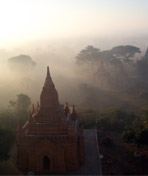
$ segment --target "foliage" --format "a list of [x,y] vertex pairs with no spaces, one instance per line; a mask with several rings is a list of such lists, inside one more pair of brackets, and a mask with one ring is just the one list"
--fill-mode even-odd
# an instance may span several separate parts
[[121,45],[122,46],[117,46],[112,48],[111,51],[111,53],[117,57],[117,58],[128,59],[134,56],[136,53],[140,53],[141,52],[140,49],[134,46],[128,45],[125,46]]
[[111,137],[110,136],[106,136],[102,138],[101,138],[99,143],[104,145],[108,147],[112,147],[113,146],[113,142]]
[[9,109],[3,109],[5,110],[1,110],[0,113],[0,129],[4,129],[14,131],[16,131],[18,118],[15,112]]
[[15,139],[15,136],[17,127],[18,119],[20,119],[20,120],[23,125],[28,116],[28,110],[31,103],[31,102],[30,98],[26,95],[22,94],[18,94],[17,97],[16,101],[10,101],[10,104],[13,109],[10,109],[0,110],[0,161],[6,160],[9,159],[10,156],[9,155],[10,150]]
[[97,125],[98,129],[108,130],[112,130],[122,132],[126,126],[130,126],[132,123],[137,117],[134,113],[131,113],[118,108],[113,108],[106,112],[100,113],[100,118],[97,119]]
[[20,94],[18,95],[17,96],[17,100],[15,101],[11,101],[9,102],[11,106],[15,108],[17,112],[28,111],[30,104],[31,106],[31,101],[30,97],[24,94]]
[[80,123],[82,123],[85,129],[86,128],[94,128],[96,126],[96,122],[97,112],[93,111],[95,110],[89,109],[88,110],[82,111],[78,113],[78,115]]
[[25,55],[20,55],[18,56],[17,56],[9,58],[9,62],[17,63],[21,63],[25,65],[35,65],[35,62],[31,60],[33,59],[29,56]]
[[123,132],[122,137],[123,141],[130,144],[135,144],[138,148],[139,149],[143,148],[146,145],[148,145],[148,128],[146,127],[145,126],[143,123],[138,122],[138,124],[137,122],[134,126],[133,124],[133,127],[127,129]]
[[[89,78],[90,80],[91,78],[91,83],[93,82],[95,86],[101,89],[110,91],[115,90],[119,92],[120,93],[120,91],[126,91],[130,89],[135,89],[135,85],[137,90],[138,88],[144,87],[148,88],[148,82],[146,87],[145,84],[144,80],[146,80],[148,71],[148,60],[145,65],[145,59],[140,59],[140,61],[136,62],[135,58],[134,58],[137,53],[141,53],[140,48],[134,46],[128,45],[124,45],[116,46],[109,50],[102,50],[102,51],[98,48],[89,45],[80,51],[76,56],[76,61],[77,65],[81,65],[80,70],[81,68],[80,73],[83,69],[83,74],[86,75],[86,79],[90,82]],[[86,71],[86,74],[84,74],[84,71]],[[133,94],[131,94],[127,96],[131,96]],[[121,97],[120,94],[118,96]],[[142,100],[140,97],[139,98]]]
[[19,94],[18,96],[17,94],[17,99],[15,101],[11,101],[9,102],[11,107],[15,110],[17,117],[20,118],[21,124],[23,124],[26,120],[28,116],[28,114],[29,108],[31,104],[31,100],[30,97],[24,94]]
[[121,46],[123,45],[114,47],[110,50],[99,51],[101,50],[93,46],[89,45],[84,49],[83,48],[77,56],[76,55],[77,63],[78,64],[95,64],[100,62],[102,63],[114,65],[118,65],[121,64],[120,58],[123,62],[131,62],[133,61],[129,59],[134,56],[136,53],[140,53],[141,52],[140,49],[134,46],[129,45],[123,46]]
[[4,129],[0,129],[0,161],[6,160],[9,159],[10,156],[9,153],[15,138],[14,132],[13,134],[12,131]]
[[77,63],[78,64],[82,64],[87,63],[88,64],[92,64],[98,60],[99,51],[101,51],[99,49],[94,47],[90,45],[88,45],[84,50],[83,48],[77,56],[76,55]]
[[131,127],[126,129],[123,133],[122,135],[122,139],[125,141],[123,142],[135,144],[138,148],[138,149],[142,148],[146,145],[148,145],[148,139],[147,141],[148,137],[148,109],[146,109],[142,111],[141,119],[136,120]]
[[11,69],[13,70],[22,71],[26,71],[33,68],[33,66],[37,65],[36,64],[32,59],[30,56],[26,55],[17,55],[19,56],[12,57],[8,59],[8,63],[9,63]]

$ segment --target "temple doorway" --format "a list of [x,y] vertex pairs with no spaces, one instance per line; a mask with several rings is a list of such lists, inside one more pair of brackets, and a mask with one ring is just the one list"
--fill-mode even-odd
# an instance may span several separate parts
[[45,155],[43,158],[43,171],[45,172],[49,172],[50,170],[50,159]]

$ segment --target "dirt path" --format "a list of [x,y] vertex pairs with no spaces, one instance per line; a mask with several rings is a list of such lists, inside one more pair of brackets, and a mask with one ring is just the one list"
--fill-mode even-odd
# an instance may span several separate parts
[[84,132],[84,137],[85,153],[85,161],[83,165],[81,167],[79,171],[77,171],[69,173],[69,174],[73,175],[71,174],[80,175],[101,175],[101,172],[99,158],[99,153],[97,143],[96,137],[97,133],[96,129],[85,129]]

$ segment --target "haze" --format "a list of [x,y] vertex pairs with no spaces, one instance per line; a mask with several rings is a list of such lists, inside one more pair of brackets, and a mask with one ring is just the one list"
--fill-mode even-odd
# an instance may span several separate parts
[[[137,59],[141,57],[147,46],[148,37],[147,36],[148,26],[147,19],[148,13],[147,9],[148,5],[148,0],[66,0],[0,0],[0,20],[1,24],[0,31],[0,85],[0,96],[2,101],[0,103],[1,106],[8,105],[9,100],[14,99],[17,94],[22,93],[26,93],[35,101],[39,100],[39,96],[46,74],[46,66],[49,65],[53,79],[60,95],[62,103],[68,99],[75,103],[78,103],[78,101],[73,93],[78,89],[79,84],[88,82],[84,77],[85,73],[80,74],[78,75],[75,56],[84,48],[88,45],[92,45],[97,47],[102,50],[110,49],[115,46],[120,45],[134,45],[141,48],[142,54],[135,59]],[[8,59],[20,55],[29,55],[36,64],[31,70],[27,71],[19,69],[12,69],[8,63]]]

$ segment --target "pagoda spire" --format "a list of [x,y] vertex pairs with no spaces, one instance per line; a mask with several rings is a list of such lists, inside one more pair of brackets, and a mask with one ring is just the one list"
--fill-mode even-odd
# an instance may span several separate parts
[[54,84],[52,80],[50,75],[49,66],[47,66],[47,73],[44,85],[44,87],[51,87],[49,86],[54,87]]
[[35,108],[33,103],[32,105],[32,114],[36,113],[35,112]]
[[51,77],[50,75],[49,66],[47,66],[47,73],[44,85],[41,93],[40,100],[40,110],[43,111],[44,111],[43,108],[46,108],[45,112],[49,107],[52,108],[58,108],[59,106],[58,94],[53,82]]
[[49,66],[47,66],[47,77],[50,77]]
[[72,107],[71,114],[74,114],[75,112],[75,106],[73,105]]
[[69,108],[68,103],[67,101],[64,107],[64,111],[66,116],[67,116],[69,112]]
[[76,120],[77,118],[77,114],[75,110],[75,106],[73,104],[72,108],[71,112],[70,112],[72,120]]
[[40,107],[40,105],[38,101],[37,104],[37,109],[35,110],[39,111]]

